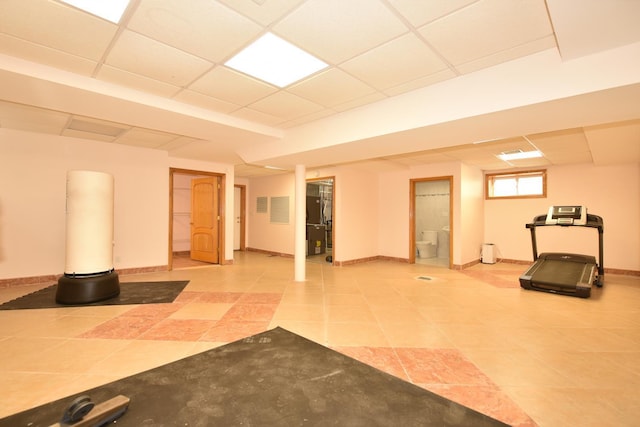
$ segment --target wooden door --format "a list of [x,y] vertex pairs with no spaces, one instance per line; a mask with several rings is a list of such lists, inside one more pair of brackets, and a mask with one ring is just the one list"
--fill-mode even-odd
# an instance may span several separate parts
[[220,177],[207,177],[205,178],[194,178],[191,182],[191,224],[190,228],[191,238],[191,245],[190,254],[191,258],[195,260],[213,263],[219,263],[219,225],[220,221],[219,212],[219,189]]

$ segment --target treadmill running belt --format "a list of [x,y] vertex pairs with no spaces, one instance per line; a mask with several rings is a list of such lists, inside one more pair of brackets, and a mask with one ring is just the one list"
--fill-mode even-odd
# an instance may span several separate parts
[[592,284],[597,276],[597,265],[592,257],[580,255],[559,253],[544,253],[537,260],[520,278],[520,283],[523,288],[586,298],[590,296]]
[[577,283],[580,283],[584,275],[585,266],[590,264],[571,262],[566,262],[555,260],[546,259],[538,269],[536,270],[534,279],[535,283],[546,284],[552,284],[559,288],[575,289]]

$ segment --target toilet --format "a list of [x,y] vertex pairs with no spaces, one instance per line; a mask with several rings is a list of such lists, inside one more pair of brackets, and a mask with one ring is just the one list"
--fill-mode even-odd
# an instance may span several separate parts
[[437,256],[437,252],[438,232],[431,230],[421,231],[421,240],[416,241],[416,249],[417,249],[419,258],[433,258]]

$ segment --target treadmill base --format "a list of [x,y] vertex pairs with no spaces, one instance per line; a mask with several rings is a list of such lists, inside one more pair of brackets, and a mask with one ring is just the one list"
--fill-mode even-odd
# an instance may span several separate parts
[[597,283],[597,265],[594,257],[585,255],[562,253],[543,253],[527,271],[521,275],[519,280],[522,288],[532,290],[584,298],[590,298],[592,284]]

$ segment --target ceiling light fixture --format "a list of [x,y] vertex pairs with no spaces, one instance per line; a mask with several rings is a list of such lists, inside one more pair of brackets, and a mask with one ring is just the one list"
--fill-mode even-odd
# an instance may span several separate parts
[[102,18],[117,24],[120,20],[124,12],[129,4],[129,0],[59,0],[62,2],[68,4],[84,11]]
[[225,63],[226,66],[272,84],[281,88],[289,85],[327,67],[326,63],[271,33],[267,33]]
[[511,151],[503,152],[497,155],[497,157],[504,161],[518,160],[522,159],[537,158],[542,157],[542,153],[536,150],[532,151],[515,150]]

